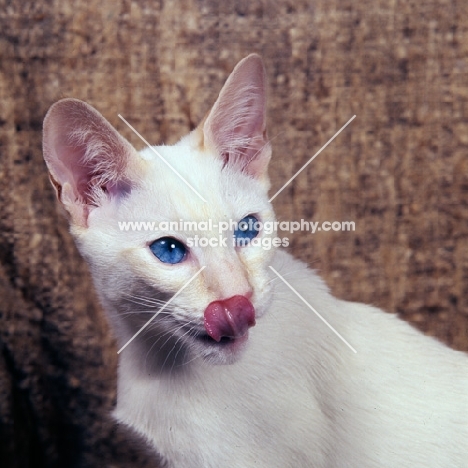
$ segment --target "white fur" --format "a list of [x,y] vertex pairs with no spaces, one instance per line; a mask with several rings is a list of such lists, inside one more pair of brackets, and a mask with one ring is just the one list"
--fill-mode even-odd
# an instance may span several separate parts
[[119,377],[117,417],[143,434],[171,461],[170,466],[185,468],[245,467],[468,467],[468,397],[467,356],[449,349],[436,341],[421,334],[395,316],[365,305],[339,301],[331,296],[321,280],[302,263],[279,251],[271,264],[358,350],[356,355],[348,348],[280,281],[275,281],[273,299],[268,311],[251,331],[248,348],[239,361],[229,366],[212,366],[200,360],[194,361],[180,374],[175,373],[166,378],[152,378],[141,370],[141,357],[132,352],[122,353]]
[[[266,167],[271,153],[265,137],[265,96],[263,67],[259,58],[251,55],[237,66],[204,124],[174,146],[155,148],[209,203],[203,203],[149,148],[138,156],[121,137],[114,140],[112,127],[96,111],[80,101],[66,100],[53,105],[44,123],[44,155],[60,200],[71,215],[71,230],[82,253],[90,265],[96,288],[122,347],[155,312],[155,320],[120,355],[116,417],[146,437],[172,468],[399,467],[468,467],[468,357],[426,337],[395,316],[369,306],[341,301],[331,296],[323,282],[302,263],[282,252],[275,253],[252,245],[242,248],[194,247],[183,262],[173,265],[161,263],[148,247],[154,240],[170,235],[185,243],[193,234],[217,238],[219,232],[120,231],[118,221],[223,221],[255,214],[262,222],[275,220],[267,193]],[[251,292],[257,320],[244,346],[226,346],[199,340],[195,335],[203,331],[204,311],[211,302]],[[267,267],[271,264],[357,351],[356,355]],[[157,311],[202,268],[206,268],[161,313]],[[261,231],[260,239],[275,236]],[[89,190],[103,194],[90,198]],[[117,162],[108,161],[117,152]]]

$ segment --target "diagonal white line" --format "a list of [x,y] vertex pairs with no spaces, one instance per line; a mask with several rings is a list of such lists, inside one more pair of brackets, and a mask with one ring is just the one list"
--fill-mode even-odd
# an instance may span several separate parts
[[357,351],[338,333],[320,314],[301,296],[283,277],[271,266],[268,267],[288,286],[310,309],[311,309],[322,321],[326,325],[355,353],[357,353]]
[[289,183],[299,175],[327,146],[356,118],[355,114],[341,129],[334,134],[332,138],[328,140],[328,142],[319,149],[316,154],[293,175],[270,199],[269,202],[270,202],[280,194]]
[[188,286],[206,267],[202,266],[198,271],[188,282],[183,285],[181,289],[174,294],[149,320],[135,333],[131,339],[127,341],[127,343],[116,353],[119,354],[139,335],[156,317],[160,313]]
[[207,202],[197,190],[165,159],[154,147],[150,145],[148,141],[124,118],[123,118],[121,114],[118,114],[118,117],[138,136],[163,162],[183,181],[199,198],[205,202]]

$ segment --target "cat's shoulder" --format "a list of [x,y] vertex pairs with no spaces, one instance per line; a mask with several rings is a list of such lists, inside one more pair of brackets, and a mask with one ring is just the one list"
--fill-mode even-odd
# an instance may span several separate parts
[[315,291],[319,290],[328,293],[329,289],[325,282],[313,268],[303,261],[299,260],[289,253],[280,249],[275,252],[271,265],[272,273],[279,278],[282,282],[286,284],[286,282],[294,288],[303,289],[304,287],[309,291],[312,287]]

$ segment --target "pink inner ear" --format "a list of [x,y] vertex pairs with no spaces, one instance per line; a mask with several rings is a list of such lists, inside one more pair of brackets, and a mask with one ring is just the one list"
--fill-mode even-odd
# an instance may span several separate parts
[[44,122],[44,158],[60,195],[62,186],[67,185],[67,197],[61,199],[68,211],[76,214],[81,208],[85,219],[90,205],[95,205],[102,195],[116,196],[129,192],[131,184],[126,173],[128,161],[134,151],[130,144],[118,134],[116,130],[95,110],[84,102],[72,99],[65,99],[52,106],[47,115]]
[[89,184],[93,174],[92,166],[84,161],[84,157],[86,153],[86,147],[83,145],[71,145],[67,141],[68,134],[59,133],[57,127],[52,127],[50,137],[52,141],[50,158],[48,159],[49,167],[57,182],[61,185],[65,183],[69,183],[71,187],[75,200],[86,204],[88,196]]
[[223,159],[225,164],[237,167],[255,177],[261,177],[265,171],[270,157],[271,151],[266,135],[266,81],[264,68],[260,57],[252,54],[240,62],[236,67],[228,79],[205,122],[204,129],[205,139]]

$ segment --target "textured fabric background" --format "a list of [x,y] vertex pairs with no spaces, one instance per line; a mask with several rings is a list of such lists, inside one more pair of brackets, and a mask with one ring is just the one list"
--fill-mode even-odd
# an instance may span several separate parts
[[41,155],[41,123],[49,106],[62,97],[75,97],[91,103],[139,149],[143,145],[116,116],[120,113],[152,143],[172,143],[195,126],[210,107],[234,65],[250,52],[263,55],[269,79],[269,134],[275,150],[270,172],[275,193],[354,113],[358,117],[274,200],[279,220],[355,221],[356,232],[282,233],[290,238],[294,254],[318,269],[337,297],[371,303],[393,312],[458,349],[468,350],[468,5],[465,0],[413,1],[392,0],[240,1],[186,0],[173,2],[113,0],[11,2],[0,0],[0,461],[1,467],[156,466],[138,447],[142,444],[114,425],[108,415],[115,400],[116,347],[91,285],[87,269],[73,245],[65,219],[59,213]]

